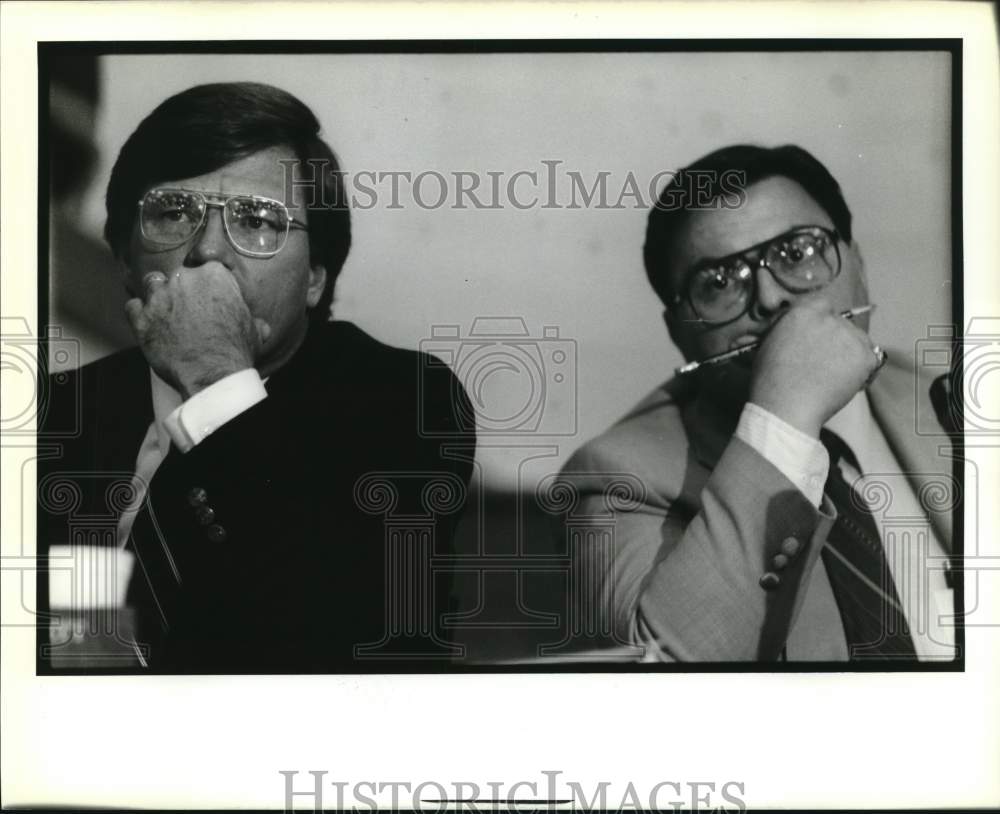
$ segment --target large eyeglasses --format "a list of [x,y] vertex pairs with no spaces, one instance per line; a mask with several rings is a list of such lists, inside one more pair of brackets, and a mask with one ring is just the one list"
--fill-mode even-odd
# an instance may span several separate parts
[[801,226],[737,253],[696,267],[688,274],[682,293],[674,297],[675,306],[685,300],[700,322],[722,324],[736,320],[747,312],[756,296],[756,269],[764,267],[781,286],[792,293],[805,293],[823,288],[836,278],[841,268],[838,233],[834,230],[819,226]]
[[210,207],[221,208],[226,237],[237,252],[248,256],[262,258],[275,256],[284,247],[290,228],[308,230],[307,225],[291,217],[283,202],[264,197],[249,195],[226,195],[172,188],[158,188],[148,191],[139,203],[141,232],[146,241],[165,249],[180,246],[189,240],[201,229]]

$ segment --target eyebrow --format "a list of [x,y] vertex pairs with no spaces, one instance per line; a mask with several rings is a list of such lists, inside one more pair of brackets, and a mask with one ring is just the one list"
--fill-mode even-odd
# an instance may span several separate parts
[[697,257],[689,266],[684,276],[685,280],[692,274],[705,268],[720,264],[724,261],[737,258],[760,249],[788,234],[800,230],[814,228],[820,228],[836,232],[836,227],[814,223],[793,225],[769,238],[738,251],[718,256]]
[[264,199],[281,203],[290,209],[298,208],[296,204],[291,204],[287,203],[280,197],[254,192],[228,192],[183,186],[163,185],[152,187],[153,190],[170,191],[191,192],[219,198],[227,198],[242,197],[249,198]]

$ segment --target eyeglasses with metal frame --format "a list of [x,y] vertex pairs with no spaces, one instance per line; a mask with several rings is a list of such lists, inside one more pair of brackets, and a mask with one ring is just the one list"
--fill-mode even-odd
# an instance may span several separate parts
[[286,244],[289,231],[293,229],[308,230],[308,225],[292,217],[283,202],[267,197],[245,194],[228,195],[180,188],[155,188],[148,191],[138,203],[140,230],[144,239],[158,248],[167,249],[182,245],[198,234],[206,221],[208,210],[213,207],[221,210],[225,234],[229,242],[238,253],[255,258],[269,258],[279,253]]

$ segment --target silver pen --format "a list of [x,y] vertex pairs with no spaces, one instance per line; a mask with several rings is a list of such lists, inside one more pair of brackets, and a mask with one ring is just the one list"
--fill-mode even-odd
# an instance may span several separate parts
[[[733,359],[760,348],[761,342],[754,342],[714,356],[698,361],[693,361],[676,368],[675,373],[681,376],[690,374],[704,366],[727,362]],[[841,312],[840,316],[846,319],[853,319],[874,310],[875,304],[870,304],[846,310]]]

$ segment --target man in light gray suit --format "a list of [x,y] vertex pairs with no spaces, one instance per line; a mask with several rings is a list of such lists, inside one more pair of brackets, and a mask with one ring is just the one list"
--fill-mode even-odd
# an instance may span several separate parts
[[[767,148],[739,145],[714,152],[677,174],[650,214],[643,256],[650,282],[664,304],[668,334],[692,367],[659,387],[620,422],[576,452],[560,476],[578,495],[573,528],[589,517],[606,529],[613,514],[613,535],[581,534],[570,545],[578,572],[598,574],[590,595],[571,601],[599,604],[590,611],[610,615],[617,642],[641,646],[649,658],[671,661],[885,661],[950,660],[955,658],[950,561],[953,484],[950,448],[943,436],[917,436],[917,412],[931,411],[927,385],[915,381],[915,366],[894,350],[887,355],[869,336],[869,302],[864,266],[851,230],[851,215],[837,182],[819,161],[798,146]],[[621,472],[639,483],[637,506],[604,499]]]

